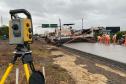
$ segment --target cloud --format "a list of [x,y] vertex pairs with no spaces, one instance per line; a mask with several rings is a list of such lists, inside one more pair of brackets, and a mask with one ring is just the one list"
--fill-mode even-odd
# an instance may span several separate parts
[[58,19],[60,18],[62,19],[62,23],[74,23],[76,24],[76,28],[81,28],[81,18],[84,18],[84,27],[87,28],[93,26],[100,26],[98,25],[105,26],[120,26],[123,28],[125,28],[126,26],[125,21],[126,23],[126,4],[125,6],[126,0],[89,0],[0,0],[0,15],[3,16],[5,24],[6,22],[6,25],[9,19],[9,10],[12,9],[24,8],[28,10],[32,14],[34,26],[35,27],[42,24],[43,23],[58,23]]

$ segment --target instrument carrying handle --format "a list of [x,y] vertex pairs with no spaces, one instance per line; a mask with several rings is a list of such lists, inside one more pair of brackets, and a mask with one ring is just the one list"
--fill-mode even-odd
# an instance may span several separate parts
[[26,15],[28,19],[31,19],[31,15],[27,10],[23,9],[16,9],[14,10],[10,10],[11,17],[12,16],[14,16],[19,13],[22,13]]

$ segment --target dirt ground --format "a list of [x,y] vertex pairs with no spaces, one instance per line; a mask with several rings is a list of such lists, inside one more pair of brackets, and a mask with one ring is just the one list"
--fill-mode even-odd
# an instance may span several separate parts
[[[126,72],[123,70],[118,69],[110,67],[98,61],[93,61],[89,59],[82,57],[79,56],[64,50],[65,49],[55,47],[55,46],[50,45],[46,44],[43,40],[40,39],[40,40],[34,42],[31,46],[31,48],[33,52],[33,56],[35,67],[37,70],[42,71],[43,65],[45,68],[45,72],[46,84],[125,84],[126,80]],[[11,52],[14,50],[15,46],[9,45],[8,45],[7,41],[0,41],[0,79],[3,74],[8,64],[12,58],[13,54]],[[17,68],[17,66],[20,70],[19,78],[20,80],[20,84],[26,84],[25,80],[26,81],[24,72],[23,68],[22,63],[18,61],[15,66],[15,67],[8,78],[5,84],[15,84],[15,68]]]
[[[65,69],[60,67],[59,65],[53,63],[53,58],[59,57],[63,56],[61,55],[55,54],[55,51],[59,51],[56,47],[49,45],[48,46],[45,42],[41,41],[33,41],[35,42],[31,45],[31,49],[33,52],[32,51],[33,60],[36,70],[38,70],[42,72],[42,68],[45,67],[45,74],[46,84],[75,84],[75,82]],[[14,45],[10,45],[9,46],[8,41],[0,41],[0,46],[1,44],[0,49],[0,78],[1,78],[7,67],[9,63],[13,57],[13,53],[12,52],[14,51],[15,47]],[[18,58],[16,65],[15,63],[15,67],[14,67],[12,72],[9,75],[9,76],[6,81],[5,84],[15,84],[15,72],[16,68],[19,68],[20,73],[19,74],[19,84],[26,84],[26,80],[25,76],[24,71],[21,60],[19,59]]]

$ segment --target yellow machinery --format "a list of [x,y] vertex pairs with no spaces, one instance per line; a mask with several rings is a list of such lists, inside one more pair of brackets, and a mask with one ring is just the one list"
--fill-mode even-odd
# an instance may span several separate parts
[[[9,22],[9,44],[15,45],[16,43],[17,47],[14,49],[16,49],[14,53],[15,54],[13,59],[11,63],[9,65],[0,81],[0,84],[4,84],[9,74],[12,70],[15,63],[17,59],[17,58],[21,58],[22,63],[23,63],[25,74],[27,81],[28,84],[45,84],[45,82],[43,74],[40,72],[35,70],[33,63],[32,56],[32,51],[30,49],[30,45],[32,42],[33,31],[32,20],[30,13],[27,10],[23,9],[18,9],[14,10],[10,10],[11,18],[11,20]],[[21,18],[16,15],[20,13],[22,13],[26,15],[28,17],[24,18]],[[30,73],[32,74],[29,73],[28,64],[30,65],[30,68],[32,72]]]

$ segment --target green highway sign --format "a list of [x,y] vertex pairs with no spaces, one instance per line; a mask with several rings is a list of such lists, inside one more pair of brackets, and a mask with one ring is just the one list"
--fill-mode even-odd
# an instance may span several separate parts
[[58,24],[42,24],[42,28],[58,28]]
[[42,24],[42,28],[49,28],[50,27],[49,24]]
[[58,24],[50,24],[50,27],[53,28],[57,28],[58,26]]

